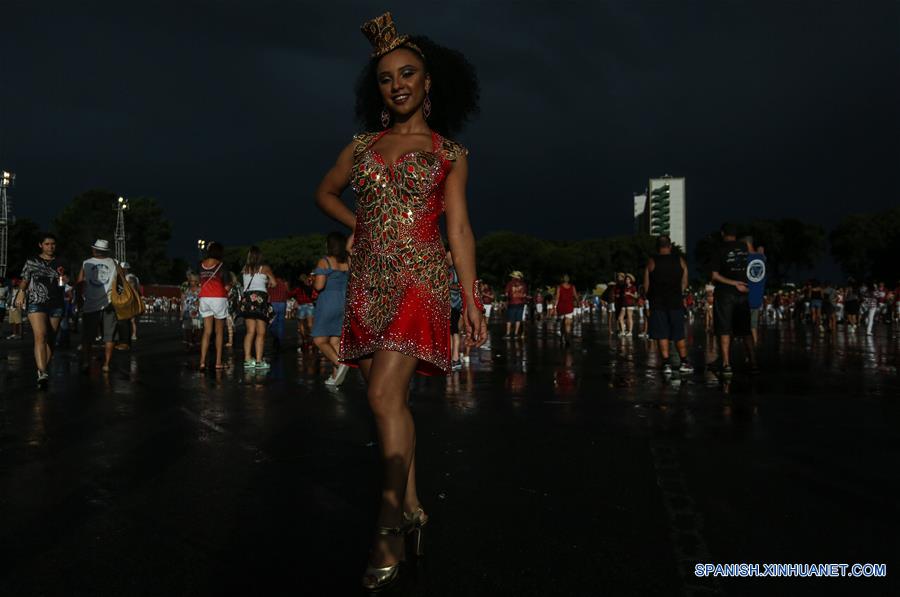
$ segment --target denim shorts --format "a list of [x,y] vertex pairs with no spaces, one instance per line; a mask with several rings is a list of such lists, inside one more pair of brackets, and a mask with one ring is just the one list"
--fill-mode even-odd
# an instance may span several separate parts
[[27,314],[42,313],[47,314],[49,318],[54,318],[61,319],[64,314],[64,306],[53,306],[45,304],[27,304]]
[[513,304],[507,306],[507,322],[513,323],[517,322],[521,322],[523,318],[525,305],[523,304]]
[[315,306],[313,303],[308,303],[299,305],[296,310],[296,315],[298,319],[303,319],[314,316]]

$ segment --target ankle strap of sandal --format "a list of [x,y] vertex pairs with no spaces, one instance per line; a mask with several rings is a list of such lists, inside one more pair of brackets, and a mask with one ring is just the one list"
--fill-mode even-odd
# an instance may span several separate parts
[[403,528],[399,527],[389,527],[379,526],[375,529],[378,535],[391,536],[401,536],[405,534]]

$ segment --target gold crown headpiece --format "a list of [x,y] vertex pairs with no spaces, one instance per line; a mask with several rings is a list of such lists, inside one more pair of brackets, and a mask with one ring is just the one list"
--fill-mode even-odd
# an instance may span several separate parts
[[387,12],[365,23],[361,27],[361,31],[371,43],[373,48],[372,58],[378,58],[401,46],[409,47],[417,52],[424,58],[424,53],[414,44],[409,42],[409,35],[398,35],[390,12]]

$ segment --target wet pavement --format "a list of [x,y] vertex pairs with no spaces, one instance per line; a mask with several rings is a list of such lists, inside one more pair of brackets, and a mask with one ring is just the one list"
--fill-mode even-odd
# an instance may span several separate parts
[[[875,338],[841,332],[833,339],[790,326],[764,330],[760,376],[751,376],[738,365],[733,380],[725,385],[701,364],[714,359],[702,328],[693,328],[695,375],[665,381],[648,340],[609,338],[602,322],[585,322],[572,348],[563,348],[553,330],[531,325],[524,341],[503,341],[499,324],[493,324],[492,350],[474,351],[469,367],[447,379],[416,378],[411,401],[417,424],[420,497],[432,520],[426,528],[426,557],[411,567],[389,595],[900,595],[900,500],[896,491],[900,454],[900,378],[897,369],[900,341],[881,328]],[[79,375],[75,350],[59,352],[48,390],[36,390],[30,339],[0,343],[0,595],[357,595],[374,519],[379,476],[374,428],[356,371],[338,391],[323,386],[319,359],[284,349],[268,374],[244,373],[236,353],[229,371],[200,373],[180,343],[179,322],[158,319],[142,324],[142,338],[131,353],[116,353],[112,373]],[[888,578],[704,579],[693,576],[695,563],[887,563]]]

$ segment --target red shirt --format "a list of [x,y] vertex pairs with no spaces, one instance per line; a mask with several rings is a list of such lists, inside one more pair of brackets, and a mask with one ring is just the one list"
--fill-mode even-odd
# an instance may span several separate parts
[[289,294],[289,296],[295,298],[298,304],[300,305],[313,303],[316,299],[317,293],[311,286],[306,286],[301,284],[301,285],[294,289]]
[[625,289],[624,294],[624,303],[626,307],[634,307],[637,303],[638,296],[638,291],[637,287],[630,283]]
[[514,305],[523,304],[526,302],[527,294],[527,285],[519,280],[512,280],[506,286],[506,292],[508,299],[508,305]]
[[277,280],[275,286],[269,289],[268,296],[269,301],[273,303],[283,303],[287,301],[288,295],[288,288],[286,283],[282,280]]
[[575,298],[576,293],[573,285],[566,286],[560,285],[557,290],[557,311],[559,315],[564,315],[574,312]]
[[227,298],[226,285],[226,271],[224,264],[220,263],[209,268],[201,263],[199,275],[200,279],[200,287],[199,298]]

